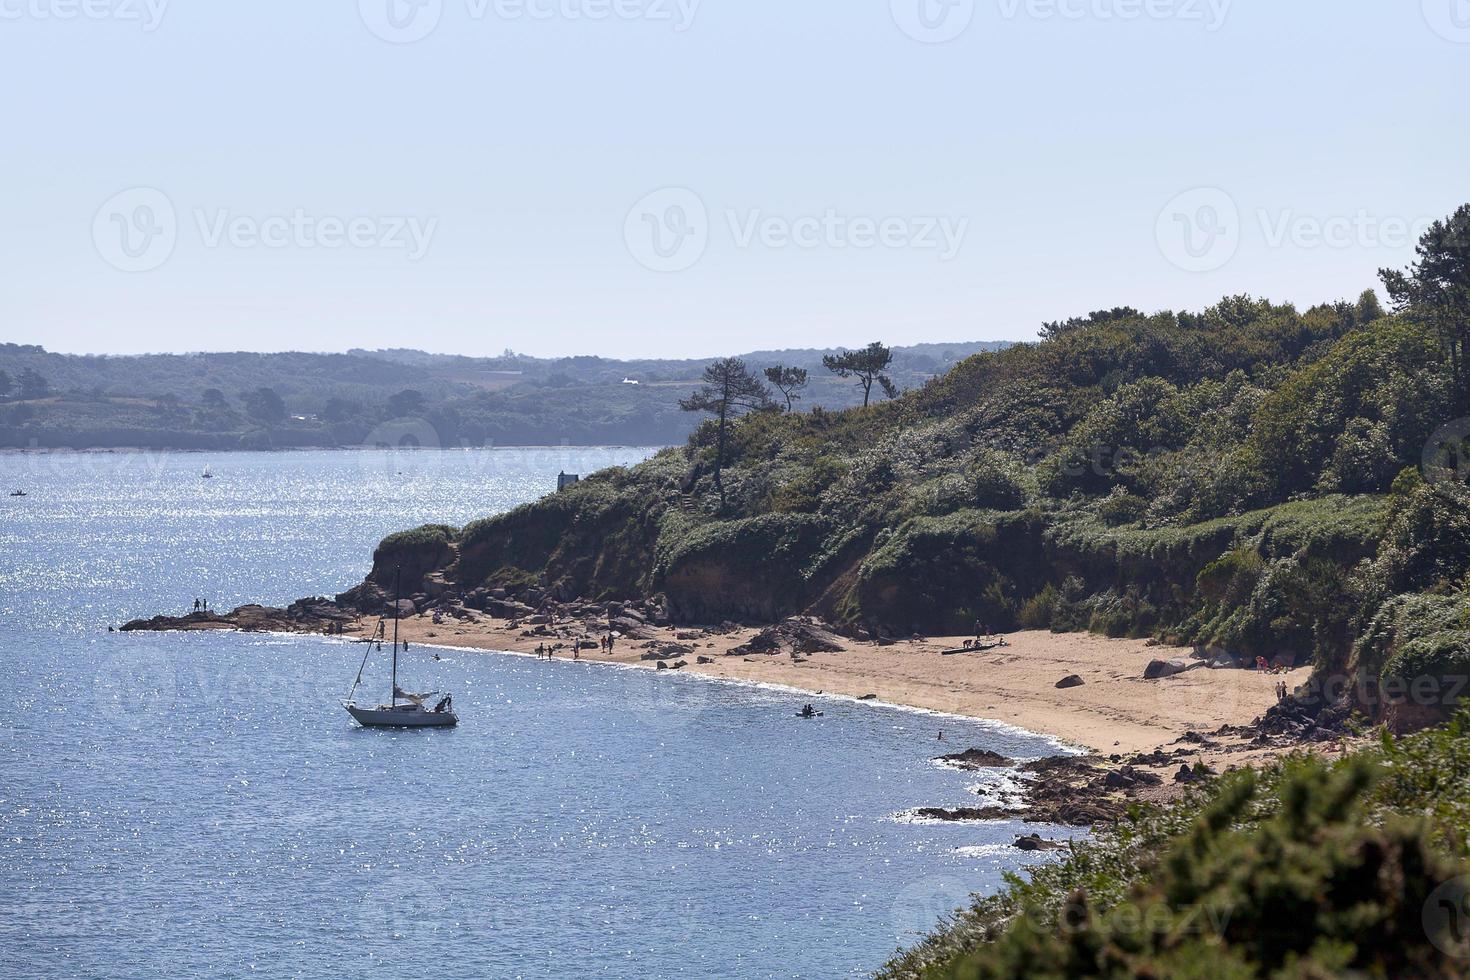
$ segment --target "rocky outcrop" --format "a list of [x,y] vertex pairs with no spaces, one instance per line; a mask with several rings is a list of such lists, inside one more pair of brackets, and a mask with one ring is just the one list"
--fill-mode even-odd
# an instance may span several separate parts
[[1147,666],[1143,675],[1145,679],[1158,679],[1178,675],[1191,669],[1191,665],[1184,660],[1176,659],[1169,660],[1159,659],[1153,659]]
[[1018,849],[1025,851],[1053,851],[1064,850],[1068,848],[1067,843],[1044,839],[1036,834],[1019,836],[1012,845]]
[[764,654],[806,654],[826,652],[842,652],[845,648],[843,640],[829,625],[817,619],[806,617],[792,617],[762,630],[748,642],[729,651],[733,655]]
[[937,757],[934,761],[944,763],[957,768],[972,770],[990,768],[1002,768],[1012,766],[1012,760],[990,750],[971,748],[961,752]]
[[1085,685],[1085,681],[1079,675],[1073,674],[1059,680],[1055,685],[1055,689],[1069,689]]
[[[1120,792],[1123,788],[1109,783],[1109,777],[1116,774],[1089,757],[1053,757],[1025,763],[1018,769],[1036,777],[1024,784],[1023,797],[1018,806],[961,807],[957,808],[929,807],[914,811],[918,817],[948,821],[1001,820],[1020,819],[1029,823],[1046,823],[1069,826],[1089,826],[1116,822],[1126,813],[1127,802]],[[980,749],[945,758],[955,760],[969,757],[979,761],[990,761],[991,755]],[[1146,785],[1143,775],[1124,769],[1130,773],[1129,786]],[[1162,781],[1154,775],[1154,783]]]
[[[441,573],[456,560],[457,552],[454,542],[457,530],[441,525],[426,525],[420,528],[391,535],[383,539],[374,551],[372,568],[367,581],[391,593],[401,580],[401,593],[406,595],[424,591],[426,580],[437,573],[441,574],[440,583],[445,583]],[[443,592],[448,585],[442,585],[438,591]]]

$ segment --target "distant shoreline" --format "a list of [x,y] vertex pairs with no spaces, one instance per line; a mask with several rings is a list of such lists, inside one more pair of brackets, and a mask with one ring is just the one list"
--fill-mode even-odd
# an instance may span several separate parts
[[373,453],[422,452],[426,453],[475,452],[506,450],[585,450],[618,449],[661,450],[673,445],[618,443],[594,444],[508,444],[488,446],[397,447],[352,445],[334,446],[303,446],[260,448],[238,447],[217,450],[173,447],[163,448],[141,447],[0,447],[0,455],[131,454],[149,453],[190,455],[275,454],[322,452],[362,452]]

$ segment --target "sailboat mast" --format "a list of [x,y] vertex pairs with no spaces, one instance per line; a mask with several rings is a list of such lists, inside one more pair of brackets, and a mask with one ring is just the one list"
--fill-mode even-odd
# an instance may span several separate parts
[[398,658],[398,625],[401,596],[401,565],[395,569],[394,635],[393,640],[391,695],[391,705],[396,709],[397,691],[396,675]]

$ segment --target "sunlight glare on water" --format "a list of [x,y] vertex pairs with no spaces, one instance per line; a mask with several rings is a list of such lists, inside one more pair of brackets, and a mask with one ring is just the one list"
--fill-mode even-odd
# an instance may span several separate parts
[[[457,731],[396,733],[359,730],[337,704],[357,670],[361,647],[325,638],[238,634],[107,634],[106,627],[134,617],[185,611],[197,595],[218,608],[338,592],[360,581],[383,534],[430,521],[459,525],[551,492],[559,470],[583,473],[644,458],[649,449],[550,450],[463,452],[0,456],[1,484],[23,486],[31,495],[0,502],[0,653],[11,698],[0,737],[0,940],[7,976],[316,976],[371,969],[374,976],[511,977],[826,977],[862,974],[1029,857],[1007,847],[1020,825],[933,826],[894,819],[912,806],[972,804],[974,778],[932,765],[934,717],[829,698],[819,722],[793,720],[794,694],[637,670],[461,651],[404,658],[414,687],[452,690],[463,722]],[[1051,742],[998,727],[944,718],[947,739],[1024,757],[1051,753]]]

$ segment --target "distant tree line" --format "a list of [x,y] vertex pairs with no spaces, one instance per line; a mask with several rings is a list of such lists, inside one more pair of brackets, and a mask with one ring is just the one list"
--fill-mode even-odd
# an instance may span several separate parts
[[21,400],[32,400],[46,398],[52,393],[49,381],[34,369],[27,368],[20,373],[18,381],[14,380],[7,372],[0,370],[0,400],[9,400],[13,395]]

